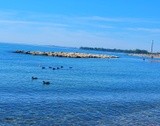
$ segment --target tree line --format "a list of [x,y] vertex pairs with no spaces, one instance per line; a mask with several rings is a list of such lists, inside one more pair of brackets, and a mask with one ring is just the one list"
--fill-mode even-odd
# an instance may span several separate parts
[[102,51],[112,52],[125,53],[130,53],[143,54],[148,54],[150,53],[146,50],[137,49],[133,50],[129,50],[117,49],[108,49],[104,48],[90,47],[81,47],[79,48],[85,50],[89,50]]

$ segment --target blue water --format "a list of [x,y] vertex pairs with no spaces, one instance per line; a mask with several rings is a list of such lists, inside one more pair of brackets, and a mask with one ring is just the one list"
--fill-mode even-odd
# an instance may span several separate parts
[[[160,62],[153,62],[149,59],[143,61],[142,58],[129,56],[125,54],[80,50],[76,48],[68,48],[52,46],[45,46],[10,44],[0,43],[0,126],[76,126],[132,126],[142,125],[147,126],[149,125],[160,126]],[[19,49],[21,50],[48,51],[79,52],[108,54],[121,56],[119,59],[96,59],[62,58],[54,57],[36,56],[12,53],[11,52]],[[52,67],[58,67],[63,66],[63,69],[55,70],[49,69],[50,65]],[[51,81],[51,85],[43,85],[42,81]],[[38,80],[31,80],[32,75],[38,77]],[[47,69],[41,69],[42,65]]]

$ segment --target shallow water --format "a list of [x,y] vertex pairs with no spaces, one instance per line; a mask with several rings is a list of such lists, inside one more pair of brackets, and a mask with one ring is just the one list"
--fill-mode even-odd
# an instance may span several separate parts
[[[0,118],[0,125],[9,126],[16,125],[51,126],[59,125],[57,126],[78,126],[76,125],[85,126],[126,126],[130,125],[131,126],[143,125],[145,126],[152,125],[156,126],[160,125],[160,78],[160,70],[159,72],[160,63],[152,62],[149,58],[144,61],[141,58],[128,56],[125,54],[118,54],[112,53],[81,50],[74,48],[69,48],[50,46],[33,46],[29,45],[7,44],[1,43],[0,46]],[[82,52],[94,53],[111,54],[120,56],[120,59],[90,59],[62,58],[54,57],[36,56],[12,53],[12,52],[18,49],[25,50],[55,51]],[[53,70],[48,67],[58,67],[63,66],[63,68],[58,70]],[[43,85],[42,81],[51,81],[51,85]],[[32,75],[38,77],[38,80],[31,80]],[[42,65],[47,69],[41,69]]]

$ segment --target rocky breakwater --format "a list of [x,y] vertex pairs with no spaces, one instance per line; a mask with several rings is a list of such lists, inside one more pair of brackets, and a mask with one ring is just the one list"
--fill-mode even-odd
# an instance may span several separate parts
[[117,56],[108,55],[96,54],[81,53],[75,52],[48,52],[34,51],[30,51],[18,50],[13,53],[16,53],[26,54],[35,55],[41,55],[46,56],[61,57],[76,58],[120,58]]

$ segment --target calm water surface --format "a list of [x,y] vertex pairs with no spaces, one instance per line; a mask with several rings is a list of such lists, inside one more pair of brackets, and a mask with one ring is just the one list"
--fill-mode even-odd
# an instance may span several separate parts
[[[33,46],[29,45],[7,44],[1,43],[0,46],[0,126],[25,126],[29,125],[34,126],[135,126],[140,125],[149,126],[147,125],[156,126],[160,126],[160,63],[156,62],[151,62],[150,58],[144,61],[140,58],[127,56],[126,54],[117,54],[104,52],[86,51],[73,48],[69,48],[50,46]],[[25,50],[55,51],[74,52],[101,53],[121,56],[119,59],[90,59],[62,58],[54,57],[36,56],[12,53],[12,52],[18,49]],[[63,68],[58,70],[53,70],[48,67],[59,67],[63,65]],[[42,81],[51,81],[51,85],[43,85]],[[38,80],[31,80],[32,75],[38,77]],[[41,69],[42,65],[47,69]]]

